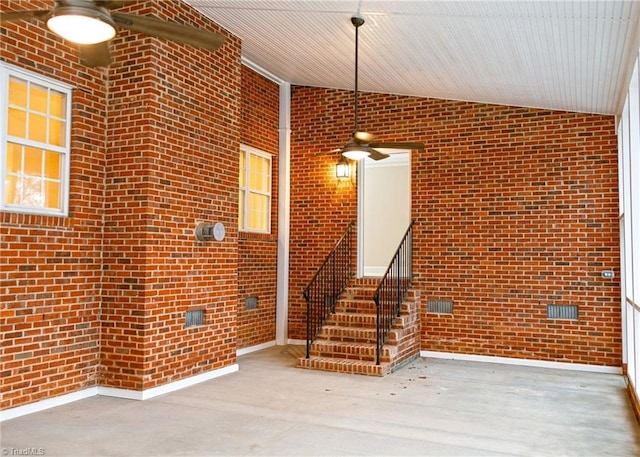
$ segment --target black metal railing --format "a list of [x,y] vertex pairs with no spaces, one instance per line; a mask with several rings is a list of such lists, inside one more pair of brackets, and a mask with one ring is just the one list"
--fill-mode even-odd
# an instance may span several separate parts
[[401,305],[411,285],[412,279],[412,229],[414,222],[412,220],[404,236],[376,290],[373,298],[376,304],[376,345],[376,364],[379,365],[382,349],[387,340],[395,318],[400,316]]
[[306,358],[310,358],[310,346],[330,314],[335,312],[335,306],[338,298],[345,288],[353,274],[352,265],[352,235],[354,222],[351,222],[338,242],[329,254],[304,291],[303,295],[307,303],[306,318]]

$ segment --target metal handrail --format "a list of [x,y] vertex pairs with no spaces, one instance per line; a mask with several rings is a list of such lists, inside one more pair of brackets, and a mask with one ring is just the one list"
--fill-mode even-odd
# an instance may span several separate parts
[[306,319],[306,358],[310,358],[310,350],[311,344],[326,321],[329,315],[335,312],[335,307],[338,297],[343,291],[353,275],[352,266],[352,235],[354,222],[351,222],[341,237],[312,278],[302,294],[307,302]]
[[401,306],[412,283],[412,228],[415,221],[411,221],[394,255],[374,294],[373,298],[376,304],[376,364],[380,365],[380,357],[382,349],[388,338],[395,318],[400,316]]

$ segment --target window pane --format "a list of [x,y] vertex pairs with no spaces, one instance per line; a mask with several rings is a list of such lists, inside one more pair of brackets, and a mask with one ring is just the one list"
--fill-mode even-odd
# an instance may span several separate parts
[[52,90],[50,93],[50,99],[49,114],[56,117],[65,118],[66,116],[66,94],[62,93]]
[[52,145],[59,146],[65,146],[65,137],[64,139],[65,131],[65,122],[54,119],[50,119],[49,124],[49,139],[48,143]]
[[41,115],[30,113],[29,116],[29,131],[28,138],[31,140],[41,142],[46,142],[46,134],[47,118]]
[[24,161],[24,175],[36,176],[38,177],[42,176],[42,152],[40,149],[30,148],[25,148]]
[[17,176],[7,175],[5,179],[5,204],[10,205],[18,205],[20,202],[20,195],[18,185],[19,187],[20,178]]
[[249,225],[251,229],[262,230],[267,230],[267,216],[266,210],[268,198],[267,196],[251,193],[249,195]]
[[245,207],[244,203],[245,199],[245,192],[244,190],[240,190],[239,195],[239,203],[238,207],[239,215],[239,228],[244,229],[245,227],[245,222],[244,217],[245,211],[244,207]]
[[45,207],[51,209],[60,209],[60,187],[59,182],[47,181],[43,184],[45,184]]
[[263,192],[268,192],[269,188],[269,160],[265,158],[254,155],[251,155],[250,176],[250,185],[251,189]]
[[32,111],[36,111],[42,113],[46,113],[49,111],[47,109],[48,93],[47,89],[41,86],[35,84],[31,84],[31,87],[29,99],[29,109]]
[[245,155],[244,151],[241,151],[239,157],[239,186],[244,187],[245,185],[245,175],[246,171],[245,166]]
[[20,172],[22,168],[22,147],[16,144],[12,143],[7,143],[6,171],[10,173],[14,173],[16,174]]
[[26,81],[11,77],[9,83],[9,104],[26,108],[27,104],[27,85]]
[[60,171],[60,167],[61,161],[60,154],[46,150],[45,154],[44,177],[48,178],[57,179],[59,180],[61,178]]
[[38,207],[42,207],[43,203],[42,180],[39,178],[26,177],[26,175],[23,180],[22,199],[21,204],[25,206]]
[[8,113],[8,135],[17,137],[22,138],[26,138],[26,112],[24,111],[13,108],[9,108]]

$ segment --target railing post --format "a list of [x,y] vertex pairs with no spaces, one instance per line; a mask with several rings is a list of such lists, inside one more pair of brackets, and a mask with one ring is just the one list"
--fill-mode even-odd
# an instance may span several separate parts
[[398,317],[400,316],[400,312],[401,304],[403,297],[402,298],[401,275],[401,266],[402,262],[400,260],[401,255],[402,251],[402,247],[400,247],[399,254],[397,261],[397,276],[396,285],[397,283],[396,291],[397,291],[396,295],[395,316]]
[[303,294],[306,301],[306,359],[310,358],[310,303],[308,289],[306,289]]
[[380,311],[380,305],[379,296],[377,292],[374,296],[374,301],[376,305],[376,365],[380,365],[381,338]]

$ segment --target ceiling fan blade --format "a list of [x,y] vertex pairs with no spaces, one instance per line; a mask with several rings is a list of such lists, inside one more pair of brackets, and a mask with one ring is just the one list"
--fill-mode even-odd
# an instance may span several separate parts
[[383,153],[373,148],[370,148],[370,153],[369,158],[373,160],[381,160],[389,157],[389,154]]
[[112,62],[109,46],[109,41],[90,45],[82,45],[78,46],[78,53],[80,61],[82,64],[88,67],[100,67],[109,66]]
[[422,143],[406,142],[375,142],[368,145],[373,148],[392,149],[401,149],[420,150],[424,150],[426,146]]
[[124,6],[131,5],[136,3],[140,1],[138,0],[102,0],[102,6],[107,9],[111,10],[120,8]]
[[207,49],[214,51],[218,49],[224,43],[225,39],[223,35],[205,30],[157,19],[152,17],[114,12],[110,15],[114,21],[119,27],[142,33],[156,37],[170,40],[179,43]]
[[47,10],[31,10],[29,11],[5,12],[0,12],[0,23],[8,22],[12,21],[21,20],[28,20],[34,18],[39,18],[44,16],[50,12]]
[[366,144],[370,143],[373,139],[374,135],[370,133],[361,131],[355,131],[353,135],[353,139],[357,142],[362,144]]

